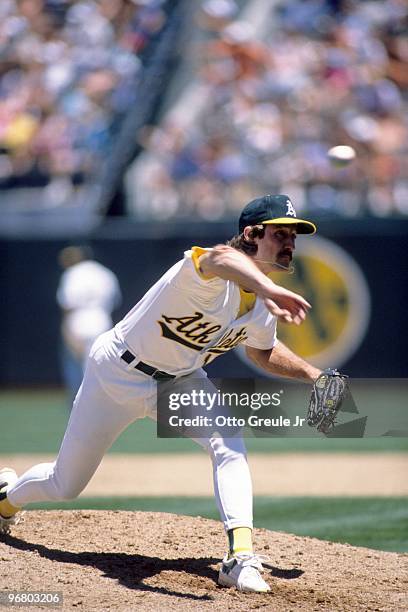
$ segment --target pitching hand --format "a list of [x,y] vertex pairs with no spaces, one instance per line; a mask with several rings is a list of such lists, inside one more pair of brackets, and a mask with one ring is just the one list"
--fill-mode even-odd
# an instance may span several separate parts
[[264,298],[264,302],[267,309],[280,320],[286,323],[300,325],[305,319],[308,311],[311,306],[303,297],[293,292],[274,284],[274,285],[269,297]]

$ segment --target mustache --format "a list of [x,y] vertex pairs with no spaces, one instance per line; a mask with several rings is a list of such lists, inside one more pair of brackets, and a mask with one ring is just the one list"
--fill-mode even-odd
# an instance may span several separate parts
[[291,250],[289,249],[283,249],[278,253],[278,257],[289,257],[291,261],[293,257],[293,254]]

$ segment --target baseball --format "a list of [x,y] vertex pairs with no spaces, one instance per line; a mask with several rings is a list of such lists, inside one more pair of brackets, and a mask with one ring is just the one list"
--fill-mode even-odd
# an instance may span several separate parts
[[338,167],[343,167],[351,163],[355,159],[356,155],[355,150],[351,146],[345,145],[340,145],[332,147],[328,150],[327,155],[332,164]]

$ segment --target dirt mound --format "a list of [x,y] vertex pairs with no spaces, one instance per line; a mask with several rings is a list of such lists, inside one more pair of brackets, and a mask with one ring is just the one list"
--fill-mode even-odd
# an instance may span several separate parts
[[[408,555],[382,552],[258,529],[253,533],[257,552],[268,556],[269,560],[265,565],[265,577],[273,591],[268,594],[244,594],[217,586],[217,566],[224,552],[225,540],[221,524],[211,520],[161,513],[90,511],[32,511],[26,513],[24,522],[15,527],[11,535],[3,536],[0,542],[0,590],[63,591],[64,610],[102,611],[107,610],[131,611],[184,610],[224,610],[323,611],[404,610],[408,608],[407,589]],[[38,605],[24,610],[37,610],[43,607]]]

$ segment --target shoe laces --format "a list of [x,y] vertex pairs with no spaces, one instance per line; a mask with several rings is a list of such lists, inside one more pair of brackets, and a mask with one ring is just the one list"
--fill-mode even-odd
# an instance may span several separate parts
[[243,567],[250,566],[258,570],[262,570],[262,562],[268,562],[269,558],[265,555],[252,553],[239,553],[236,555],[234,555],[234,558],[241,562]]
[[240,565],[242,570],[245,568],[246,579],[260,581],[258,580],[263,580],[261,576],[262,570],[263,572],[262,560],[265,560],[265,556],[261,555],[257,555],[252,553],[253,554],[242,554],[235,557]]

